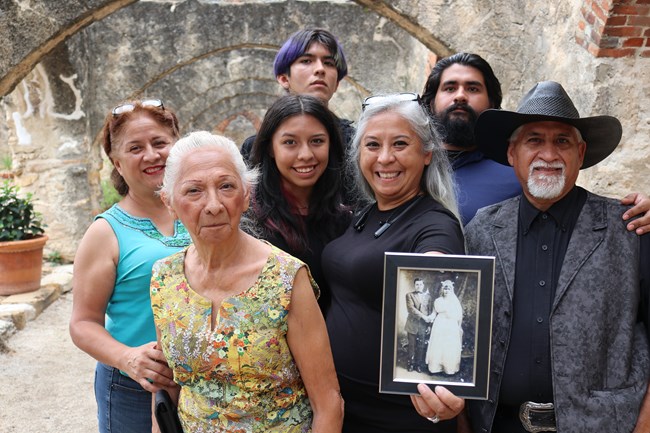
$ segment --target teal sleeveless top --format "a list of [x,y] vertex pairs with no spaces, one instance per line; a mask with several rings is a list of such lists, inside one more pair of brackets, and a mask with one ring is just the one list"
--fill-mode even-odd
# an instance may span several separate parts
[[136,347],[152,341],[157,341],[150,299],[150,289],[152,266],[158,260],[179,251],[191,243],[191,239],[187,231],[178,219],[175,223],[173,236],[168,237],[161,234],[150,219],[131,216],[116,204],[95,218],[103,218],[109,223],[117,238],[119,249],[119,257],[114,288],[106,310],[106,328],[113,338],[130,347]]

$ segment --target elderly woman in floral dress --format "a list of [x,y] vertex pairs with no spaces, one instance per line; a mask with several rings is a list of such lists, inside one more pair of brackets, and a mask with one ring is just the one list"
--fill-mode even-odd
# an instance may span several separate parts
[[[228,139],[205,132],[195,132],[177,142],[168,159],[161,195],[171,213],[184,223],[194,243],[190,247],[156,263],[153,272],[151,294],[155,321],[161,346],[180,388],[178,406],[179,416],[185,432],[341,432],[342,404],[324,320],[317,304],[318,289],[304,264],[286,253],[243,232],[240,228],[241,215],[248,209],[251,187],[256,175],[248,170],[235,144]],[[169,389],[174,398],[179,394],[177,389]]]

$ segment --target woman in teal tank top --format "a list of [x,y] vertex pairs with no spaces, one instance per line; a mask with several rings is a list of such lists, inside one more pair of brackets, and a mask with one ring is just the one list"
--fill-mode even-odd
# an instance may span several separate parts
[[189,235],[181,223],[171,216],[156,193],[162,182],[167,157],[171,147],[179,137],[178,119],[159,99],[126,103],[114,108],[107,117],[103,130],[105,152],[113,164],[112,180],[122,199],[107,211],[97,216],[86,232],[78,248],[74,263],[73,310],[70,325],[70,334],[75,344],[98,361],[95,376],[95,392],[98,408],[99,433],[151,432],[151,393],[173,383],[171,371],[157,345],[149,293],[152,266],[155,261],[178,251],[190,243]]

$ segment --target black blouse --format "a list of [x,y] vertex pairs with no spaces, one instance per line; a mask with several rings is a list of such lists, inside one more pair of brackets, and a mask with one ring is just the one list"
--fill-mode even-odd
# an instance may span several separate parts
[[417,414],[408,396],[378,393],[381,336],[384,260],[384,252],[406,252],[423,253],[433,251],[451,254],[464,254],[464,242],[460,224],[455,217],[432,198],[427,197],[421,200],[378,238],[374,236],[376,230],[410,204],[406,203],[394,210],[380,211],[375,206],[370,211],[363,227],[355,228],[356,217],[344,234],[331,242],[324,248],[322,260],[324,274],[332,293],[332,302],[326,320],[336,368],[345,402],[344,432],[398,432],[402,433],[455,431],[455,421],[434,424]]

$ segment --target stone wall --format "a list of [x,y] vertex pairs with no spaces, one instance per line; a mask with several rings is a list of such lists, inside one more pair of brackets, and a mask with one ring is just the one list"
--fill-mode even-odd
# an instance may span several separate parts
[[[330,105],[342,117],[356,119],[364,95],[382,91],[420,91],[434,59],[458,51],[477,52],[489,61],[500,78],[504,92],[504,109],[514,109],[520,97],[537,81],[551,79],[564,83],[582,115],[609,114],[620,117],[624,128],[623,144],[605,163],[585,171],[578,182],[595,191],[617,197],[632,190],[650,192],[648,142],[650,127],[650,59],[643,44],[648,47],[643,5],[636,9],[616,9],[616,1],[596,1],[605,18],[601,27],[589,17],[591,0],[536,1],[474,0],[323,1],[241,0],[106,1],[66,2],[43,0],[28,8],[23,1],[9,0],[0,5],[0,36],[7,41],[0,49],[0,129],[0,155],[12,153],[17,182],[35,193],[52,239],[47,246],[71,260],[77,243],[100,206],[100,179],[103,164],[98,138],[106,112],[123,99],[158,96],[177,111],[184,132],[202,128],[232,136],[238,143],[254,132],[267,106],[281,93],[270,68],[278,45],[297,29],[307,26],[327,27],[342,40],[351,69]],[[613,43],[605,38],[597,39],[585,24],[591,20],[603,36],[616,25],[620,12],[637,13],[624,25],[641,31],[641,47],[614,58],[583,42],[588,31],[590,44]]]

